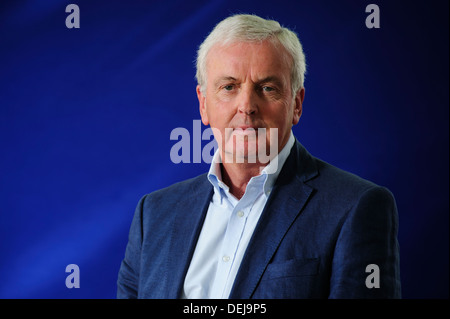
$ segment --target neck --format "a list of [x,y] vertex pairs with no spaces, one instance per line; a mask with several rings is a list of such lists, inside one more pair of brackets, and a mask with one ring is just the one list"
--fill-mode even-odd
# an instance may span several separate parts
[[260,175],[261,170],[265,166],[258,163],[222,163],[221,168],[222,180],[229,188],[230,193],[234,195],[237,199],[241,199],[245,192],[248,183],[252,177]]
[[[256,160],[256,163],[249,163],[247,159],[247,161],[243,160],[243,163],[236,163],[235,158],[231,158],[231,161],[223,160],[221,166],[222,182],[226,184],[229,188],[230,193],[234,195],[237,199],[241,199],[245,192],[247,185],[252,177],[260,175],[261,171],[271,162],[269,161],[264,164]],[[271,154],[271,160],[280,153],[283,148],[287,142],[289,136],[280,146],[276,154]],[[226,155],[225,152],[221,151],[221,158],[226,160]]]

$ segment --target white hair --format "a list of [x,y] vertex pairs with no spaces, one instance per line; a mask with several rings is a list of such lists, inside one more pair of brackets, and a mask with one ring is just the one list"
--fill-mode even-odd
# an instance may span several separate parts
[[196,78],[201,91],[205,93],[207,80],[206,75],[206,62],[207,56],[210,50],[214,45],[219,44],[224,45],[235,42],[261,42],[265,40],[273,41],[274,44],[280,43],[288,53],[291,58],[291,84],[292,94],[294,97],[298,90],[303,88],[306,69],[305,56],[300,42],[296,34],[292,31],[280,25],[277,21],[271,20],[267,20],[255,15],[239,14],[229,17],[219,22],[199,47],[197,52],[196,69]]

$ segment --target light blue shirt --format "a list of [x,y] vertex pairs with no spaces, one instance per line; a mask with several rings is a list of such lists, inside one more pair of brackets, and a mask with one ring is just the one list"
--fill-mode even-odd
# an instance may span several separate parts
[[[252,177],[246,187],[245,193],[240,200],[229,192],[229,187],[222,182],[219,153],[216,151],[207,176],[214,188],[214,191],[196,247],[188,270],[185,278],[182,297],[191,299],[228,298],[240,265],[249,242],[276,180],[286,160],[295,141],[292,131],[290,138],[279,154],[262,170],[260,175]],[[277,165],[275,170],[272,165]]]

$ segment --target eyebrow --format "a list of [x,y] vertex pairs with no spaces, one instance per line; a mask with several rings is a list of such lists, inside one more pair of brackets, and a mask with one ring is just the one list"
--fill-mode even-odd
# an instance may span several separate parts
[[220,84],[218,83],[225,82],[229,82],[229,81],[233,82],[237,80],[237,79],[231,76],[223,76],[219,78],[214,82],[215,86],[217,86]]
[[260,84],[271,82],[278,86],[282,86],[282,82],[278,77],[274,76],[269,76],[265,78],[258,81],[257,83]]
[[[274,76],[269,76],[267,77],[257,81],[256,84],[261,84],[271,82],[279,86],[282,86],[282,82],[278,77]],[[227,81],[233,82],[237,81],[237,79],[231,76],[221,76],[223,77],[219,77],[214,83],[215,83],[215,86],[217,86],[222,82],[229,82]]]

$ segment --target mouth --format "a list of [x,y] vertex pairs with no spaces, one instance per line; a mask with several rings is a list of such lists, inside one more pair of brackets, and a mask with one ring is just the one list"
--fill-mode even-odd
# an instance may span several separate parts
[[242,126],[238,126],[233,129],[235,130],[237,129],[240,130],[238,129],[243,130],[252,129],[257,130],[258,128],[258,127],[250,125],[240,125]]
[[240,126],[233,128],[233,134],[236,135],[255,135],[258,131],[258,127],[246,125],[241,125],[243,126]]

